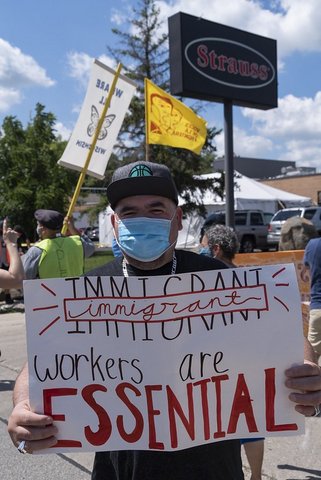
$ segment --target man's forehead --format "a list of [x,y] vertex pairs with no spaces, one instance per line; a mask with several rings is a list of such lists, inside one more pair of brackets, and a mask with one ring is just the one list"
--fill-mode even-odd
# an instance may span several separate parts
[[131,196],[121,199],[116,206],[115,211],[117,212],[125,208],[146,208],[150,207],[163,206],[167,207],[175,203],[166,197],[155,195],[138,195],[136,196]]

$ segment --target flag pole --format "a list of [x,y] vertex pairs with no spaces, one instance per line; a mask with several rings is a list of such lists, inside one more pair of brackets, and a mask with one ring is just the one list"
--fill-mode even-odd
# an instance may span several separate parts
[[147,162],[149,161],[150,151],[150,149],[148,141],[148,113],[147,109],[148,105],[147,92],[147,80],[145,76],[144,81],[145,103],[145,158]]
[[[114,93],[117,81],[119,77],[123,64],[119,63],[110,89],[107,98],[97,125],[93,139],[84,165],[82,169],[77,183],[76,188],[71,201],[67,214],[67,218],[71,217],[76,203],[78,199],[80,192],[82,186],[85,178],[93,152],[97,142],[98,137],[108,109],[110,105],[111,99]],[[68,227],[66,222],[65,224],[64,222],[61,233],[65,235]]]

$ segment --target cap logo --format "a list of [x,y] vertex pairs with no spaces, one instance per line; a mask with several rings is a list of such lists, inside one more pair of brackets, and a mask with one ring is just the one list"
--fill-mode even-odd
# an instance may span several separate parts
[[129,174],[129,178],[134,177],[142,177],[153,176],[153,172],[152,172],[151,168],[143,164],[139,164],[141,165],[136,165],[136,166],[132,168]]

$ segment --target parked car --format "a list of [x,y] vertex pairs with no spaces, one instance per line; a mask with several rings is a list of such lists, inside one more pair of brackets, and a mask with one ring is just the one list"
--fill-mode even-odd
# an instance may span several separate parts
[[284,224],[287,219],[295,216],[304,218],[311,221],[315,226],[317,230],[319,235],[321,235],[321,207],[312,206],[310,207],[299,207],[287,208],[277,211],[271,220],[268,229],[268,234],[267,239],[269,247],[278,249],[282,225]]
[[99,227],[97,226],[93,226],[91,227],[87,227],[85,231],[85,233],[89,238],[90,240],[95,241],[99,241]]
[[[238,237],[240,244],[240,252],[247,253],[251,253],[254,249],[267,250],[268,248],[267,240],[268,228],[268,223],[273,214],[271,213],[265,213],[260,210],[237,210],[234,212],[235,218],[235,231]],[[212,214],[207,217],[202,227],[203,231],[207,227],[213,224],[221,224],[225,225],[225,211],[220,211]]]

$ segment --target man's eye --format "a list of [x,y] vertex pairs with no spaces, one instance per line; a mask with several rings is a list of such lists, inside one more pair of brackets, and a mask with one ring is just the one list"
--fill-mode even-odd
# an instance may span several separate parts
[[160,215],[164,215],[165,214],[164,210],[158,209],[157,210],[153,210],[152,213],[152,214],[156,216]]

